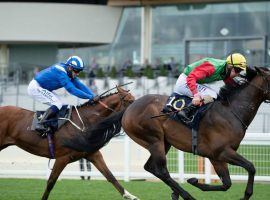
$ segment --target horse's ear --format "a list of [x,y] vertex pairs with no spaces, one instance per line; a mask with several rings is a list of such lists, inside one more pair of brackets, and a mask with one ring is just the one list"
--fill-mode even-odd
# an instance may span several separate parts
[[256,67],[254,67],[256,71],[258,74],[262,74],[263,73],[261,69],[260,68],[255,66]]
[[120,88],[122,87],[120,87],[117,85],[116,84],[116,88],[119,93],[121,90]]

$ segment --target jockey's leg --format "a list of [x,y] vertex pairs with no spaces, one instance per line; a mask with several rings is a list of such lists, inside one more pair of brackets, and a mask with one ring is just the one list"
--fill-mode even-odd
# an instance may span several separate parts
[[186,107],[182,109],[182,110],[177,113],[177,115],[181,118],[183,118],[189,121],[192,120],[191,117],[192,115],[193,117],[193,115],[199,107],[200,106],[196,106],[191,103]]
[[[202,104],[204,105],[213,102],[217,97],[217,93],[212,89],[204,85],[198,84],[197,83],[197,88],[198,92],[201,96],[203,101]],[[201,106],[196,106],[191,103],[187,106],[187,107],[177,113],[180,118],[183,118],[189,121],[192,120],[191,117],[192,116],[196,113],[196,110]],[[190,97],[192,97],[192,94],[187,85],[186,84],[181,86],[179,86],[175,88],[175,90]]]
[[50,107],[44,114],[41,120],[40,119],[40,124],[44,123],[46,120],[50,119],[55,116],[62,107],[63,104],[61,99],[58,96],[58,95],[46,89],[42,88],[36,80],[32,80],[29,85],[28,90],[28,94],[34,99],[42,103],[49,105]]
[[[196,106],[191,103],[187,106],[187,107],[177,113],[178,116],[182,118],[185,118],[187,120],[192,120],[191,118],[196,112],[196,110],[201,106]],[[203,101],[203,105],[210,103],[214,101],[214,98],[209,95],[204,95],[206,96],[202,96]]]
[[42,118],[39,123],[41,124],[46,123],[47,120],[51,119],[56,116],[59,110],[57,107],[58,106],[53,105],[47,109],[43,115]]

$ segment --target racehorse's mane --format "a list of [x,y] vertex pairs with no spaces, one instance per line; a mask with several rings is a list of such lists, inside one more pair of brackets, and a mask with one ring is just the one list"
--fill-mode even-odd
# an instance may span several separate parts
[[98,150],[111,140],[110,139],[116,136],[120,133],[121,129],[121,120],[124,112],[125,112],[125,108],[124,110],[114,113],[110,116],[101,120],[102,121],[92,127],[87,128],[84,133],[82,137],[77,137],[71,140],[64,140],[63,143],[65,147],[67,147],[80,151],[83,149],[88,152],[94,152]]
[[225,100],[229,99],[234,96],[234,95],[239,93],[241,90],[249,85],[249,82],[246,83],[241,85],[234,86],[226,85],[224,85],[224,86],[220,88],[218,96],[222,99],[220,100]]

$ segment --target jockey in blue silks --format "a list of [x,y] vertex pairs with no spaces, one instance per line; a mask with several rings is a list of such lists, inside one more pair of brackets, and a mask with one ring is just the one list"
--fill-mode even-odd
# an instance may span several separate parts
[[42,103],[46,104],[50,106],[45,113],[41,119],[40,124],[41,124],[54,117],[62,107],[63,103],[57,94],[52,91],[62,88],[65,88],[69,93],[80,98],[92,100],[96,95],[77,78],[77,76],[84,68],[84,64],[81,58],[77,56],[72,56],[64,63],[58,63],[51,66],[43,70],[36,74],[33,80],[29,83],[28,90],[28,94],[34,99]]

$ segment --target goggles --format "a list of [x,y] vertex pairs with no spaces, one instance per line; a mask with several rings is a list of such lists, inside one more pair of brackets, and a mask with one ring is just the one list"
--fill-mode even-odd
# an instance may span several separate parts
[[238,73],[240,73],[243,69],[237,67],[233,67],[235,72]]
[[81,70],[75,69],[73,68],[72,70],[77,74],[81,72]]

